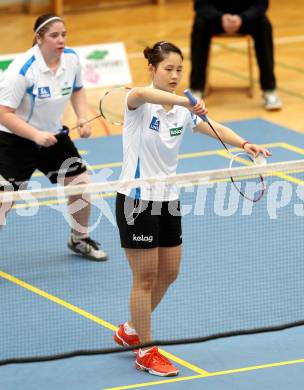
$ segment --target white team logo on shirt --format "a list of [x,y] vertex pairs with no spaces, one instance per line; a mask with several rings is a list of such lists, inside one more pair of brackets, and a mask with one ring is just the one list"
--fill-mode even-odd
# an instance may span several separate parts
[[48,86],[44,86],[46,87],[38,87],[38,98],[42,99],[49,98],[51,95],[50,91],[50,87]]
[[151,122],[149,126],[150,129],[155,131],[159,132],[160,122],[158,118],[154,116],[153,115]]

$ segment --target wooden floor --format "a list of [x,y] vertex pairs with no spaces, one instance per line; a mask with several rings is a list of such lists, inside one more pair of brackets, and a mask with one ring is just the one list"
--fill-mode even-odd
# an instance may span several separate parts
[[[255,93],[252,99],[247,97],[244,91],[232,88],[246,85],[248,81],[246,46],[243,41],[216,41],[212,46],[210,82],[214,89],[206,100],[210,117],[220,121],[234,120],[258,117],[304,132],[304,68],[303,64],[304,52],[304,25],[303,21],[304,7],[304,0],[292,0],[288,2],[281,0],[273,0],[268,13],[272,21],[274,29],[276,68],[276,74],[278,82],[278,91],[284,103],[284,109],[279,112],[267,113],[261,107],[261,93],[259,88],[257,67],[254,60]],[[139,6],[84,12],[77,11],[66,13],[65,19],[68,30],[68,46],[76,46],[90,44],[123,41],[126,47],[133,79],[135,85],[144,85],[150,82],[145,61],[142,55],[142,51],[146,45],[150,45],[159,40],[166,40],[174,42],[182,48],[185,55],[185,70],[183,80],[178,91],[180,94],[188,85],[189,67],[189,40],[193,17],[192,2],[188,0],[168,0],[166,5],[147,4]],[[0,18],[0,54],[23,51],[32,45],[32,26],[37,16],[18,13],[1,13]],[[96,111],[101,91],[88,91],[90,107]],[[105,129],[96,120],[94,127],[94,134],[106,134]],[[66,123],[70,125],[74,122],[69,109],[66,115]],[[110,127],[110,133],[119,133],[121,129],[117,127]]]

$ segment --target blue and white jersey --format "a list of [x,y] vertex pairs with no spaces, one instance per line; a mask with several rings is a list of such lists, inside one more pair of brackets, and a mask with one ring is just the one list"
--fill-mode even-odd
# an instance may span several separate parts
[[[180,147],[185,131],[191,130],[201,122],[200,118],[192,114],[189,110],[184,107],[175,105],[168,113],[161,105],[146,103],[134,110],[129,110],[126,103],[124,122],[123,135],[123,166],[120,178],[122,180],[130,180],[136,178],[144,179],[154,177],[161,177],[175,175],[178,161],[178,155]],[[163,201],[176,200],[178,197],[178,192],[175,186],[158,184],[157,186],[144,185],[134,191],[126,190],[118,191],[126,195],[145,200]]]
[[[39,130],[57,133],[62,127],[62,118],[65,105],[69,99],[73,91],[80,89],[83,85],[81,74],[81,68],[78,56],[75,51],[69,48],[65,48],[60,60],[60,64],[55,73],[49,69],[45,62],[38,45],[36,45],[15,59],[4,73],[0,81],[0,105],[6,106],[15,109],[17,116]],[[0,124],[0,131],[12,133],[9,129]]]

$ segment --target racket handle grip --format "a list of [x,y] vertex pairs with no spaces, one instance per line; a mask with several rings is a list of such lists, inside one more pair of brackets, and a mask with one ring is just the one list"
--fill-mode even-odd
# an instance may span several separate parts
[[63,136],[67,136],[68,135],[70,131],[68,127],[64,126],[62,126],[64,127],[60,130],[61,131],[54,136],[58,139]]
[[[197,101],[197,100],[193,95],[189,89],[185,89],[184,91],[184,95],[188,98],[192,106],[196,105]],[[206,122],[208,122],[208,117],[205,115],[201,115],[200,117]]]

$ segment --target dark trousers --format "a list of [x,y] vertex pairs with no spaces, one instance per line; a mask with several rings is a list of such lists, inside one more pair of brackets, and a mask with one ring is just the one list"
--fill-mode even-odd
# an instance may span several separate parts
[[[272,31],[272,26],[266,15],[248,22],[244,22],[238,32],[243,33],[250,34],[254,40],[256,56],[259,69],[260,79],[260,85],[262,90],[273,90],[276,86],[276,82],[274,72],[274,53]],[[204,91],[206,82],[206,71],[208,60],[211,37],[214,34],[224,33],[220,22],[203,18],[201,15],[197,15],[194,22],[191,38],[191,63],[190,86],[191,89]]]

